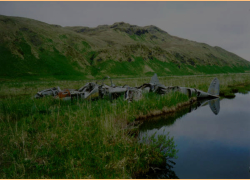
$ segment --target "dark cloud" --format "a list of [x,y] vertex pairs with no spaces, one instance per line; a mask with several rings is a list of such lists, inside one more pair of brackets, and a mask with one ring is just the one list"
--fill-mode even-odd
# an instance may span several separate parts
[[141,26],[150,25],[155,25],[173,35],[199,42],[203,42],[213,46],[219,46],[244,58],[250,61],[250,10],[250,2],[0,2],[0,14],[12,16],[18,16],[30,18],[53,24],[58,24],[64,26],[84,26],[95,27],[104,24],[111,24],[122,21],[132,24]]

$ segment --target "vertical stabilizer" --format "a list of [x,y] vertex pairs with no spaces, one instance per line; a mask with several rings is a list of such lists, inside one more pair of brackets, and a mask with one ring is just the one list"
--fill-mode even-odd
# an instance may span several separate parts
[[214,78],[211,83],[208,90],[208,93],[212,95],[219,96],[220,87],[219,82],[220,81],[216,78]]
[[156,73],[155,73],[151,79],[150,84],[153,84],[160,85],[160,83]]

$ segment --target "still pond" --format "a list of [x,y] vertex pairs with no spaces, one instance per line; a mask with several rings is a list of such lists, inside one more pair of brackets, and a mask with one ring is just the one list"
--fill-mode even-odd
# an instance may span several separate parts
[[[170,115],[150,119],[141,125],[139,137],[141,139],[147,135],[149,136],[155,133],[157,135],[169,133],[169,135],[173,137],[179,151],[177,154],[178,158],[173,160],[175,163],[172,168],[167,170],[172,172],[171,174],[176,175],[171,177],[185,178],[225,178],[250,179],[250,93],[244,94],[236,93],[236,97],[232,99],[221,99],[211,102],[201,102],[197,105],[183,109],[177,113]],[[159,174],[151,178],[164,178],[164,176]]]

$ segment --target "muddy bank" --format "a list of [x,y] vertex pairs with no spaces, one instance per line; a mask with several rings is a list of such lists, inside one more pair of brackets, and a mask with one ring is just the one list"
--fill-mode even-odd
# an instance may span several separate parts
[[[175,106],[169,107],[166,106],[164,107],[160,110],[152,110],[146,115],[140,114],[136,116],[135,120],[138,121],[145,120],[145,119],[159,116],[164,115],[170,114],[175,112],[181,109],[194,103],[195,102],[197,102],[197,97],[193,97],[188,100],[190,101],[179,103]],[[220,93],[220,97],[231,98],[235,97],[235,93],[239,92],[244,94],[250,91],[250,84],[240,84],[236,85],[232,85],[222,89]]]
[[168,106],[163,107],[162,110],[154,110],[150,111],[147,115],[143,115],[141,114],[137,116],[136,116],[135,120],[138,121],[145,120],[145,119],[159,116],[168,114],[173,113],[181,109],[182,108],[190,105],[197,101],[197,97],[193,97],[189,99],[190,100],[185,102],[179,103],[175,106],[171,107],[166,107]]

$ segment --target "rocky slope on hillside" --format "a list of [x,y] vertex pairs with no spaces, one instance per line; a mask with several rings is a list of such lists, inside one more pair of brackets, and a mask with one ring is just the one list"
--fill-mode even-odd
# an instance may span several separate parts
[[199,43],[173,36],[155,26],[149,26],[141,27],[121,22],[110,25],[102,25],[95,28],[83,27],[62,27],[58,25],[53,25],[30,19],[17,17],[0,16],[0,51],[1,55],[0,66],[0,78],[30,77],[37,79],[44,77],[52,77],[64,79],[77,78],[96,78],[108,75],[115,77],[142,76],[148,76],[155,72],[161,75],[172,75],[233,72],[242,72],[249,71],[250,67],[250,63],[242,58],[219,47],[213,47],[203,43]]

